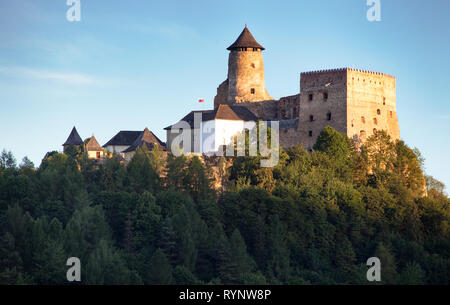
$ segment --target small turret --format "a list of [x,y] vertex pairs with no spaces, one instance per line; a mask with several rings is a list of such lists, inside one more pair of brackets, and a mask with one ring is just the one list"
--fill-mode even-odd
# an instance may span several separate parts
[[83,142],[75,127],[76,126],[74,126],[69,136],[64,144],[62,144],[63,148],[64,152],[65,151],[67,147],[72,145],[77,146],[79,146],[83,144]]

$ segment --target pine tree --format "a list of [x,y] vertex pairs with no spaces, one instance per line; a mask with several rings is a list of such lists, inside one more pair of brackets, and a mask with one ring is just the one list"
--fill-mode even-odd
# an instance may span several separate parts
[[135,246],[134,235],[133,223],[131,218],[131,214],[129,213],[125,222],[125,228],[123,244],[124,249],[131,253],[135,252],[136,248]]
[[377,246],[374,256],[379,258],[381,263],[381,279],[382,283],[387,284],[396,284],[397,273],[397,269],[395,261],[395,257],[391,254],[390,249],[380,242]]
[[249,275],[254,267],[254,263],[250,256],[248,255],[246,245],[239,231],[235,229],[232,234],[230,238],[230,263],[235,269],[236,274],[234,276],[236,283],[244,284],[244,278]]
[[167,285],[172,283],[172,267],[168,259],[164,253],[161,249],[157,249],[152,256],[149,263],[149,269],[147,279],[148,284],[157,285]]
[[290,265],[290,256],[289,249],[287,248],[285,231],[277,214],[272,219],[270,232],[268,240],[269,246],[268,255],[269,253],[268,262],[267,260],[268,272],[274,277],[275,283],[277,279],[282,282],[286,281],[289,275]]

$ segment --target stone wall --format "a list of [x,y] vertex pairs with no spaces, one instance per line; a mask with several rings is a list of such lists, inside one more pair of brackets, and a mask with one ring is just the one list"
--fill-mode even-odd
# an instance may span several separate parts
[[299,115],[300,103],[300,94],[295,94],[297,95],[288,96],[280,98],[277,103],[277,116],[275,116],[279,119],[293,119],[298,117]]
[[244,106],[248,109],[260,119],[263,120],[268,120],[277,118],[278,106],[277,107],[278,101],[274,100],[266,100],[268,101],[252,102],[245,102],[239,103],[239,106]]
[[384,130],[394,139],[400,139],[400,134],[396,110],[395,77],[386,74],[355,69],[347,69],[347,111],[348,115],[347,128],[347,135],[357,141],[363,141],[377,131]]
[[227,97],[228,99],[228,79],[221,83],[217,89],[217,93],[214,99],[214,108],[220,107],[218,106],[221,104],[228,104]]
[[263,59],[260,49],[254,50],[248,47],[248,51],[242,51],[234,50],[229,53],[228,70],[228,97],[227,102],[230,103],[236,102],[237,103],[248,101],[253,102],[268,100],[272,100],[265,88],[265,80]]
[[300,107],[298,135],[298,143],[302,143],[307,150],[311,150],[315,142],[317,137],[324,127],[330,126],[338,131],[346,134],[347,130],[346,83],[346,69],[337,69],[335,70],[329,70],[301,73],[300,84]]

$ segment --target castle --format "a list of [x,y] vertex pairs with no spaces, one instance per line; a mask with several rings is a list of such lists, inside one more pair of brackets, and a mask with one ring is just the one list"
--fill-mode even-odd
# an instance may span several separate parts
[[[279,121],[279,135],[280,145],[285,148],[302,143],[306,150],[311,150],[321,130],[326,126],[330,126],[359,143],[364,142],[366,138],[380,130],[384,130],[394,139],[400,139],[400,134],[396,110],[395,77],[382,73],[349,68],[304,72],[300,76],[300,93],[274,100],[266,90],[263,58],[262,53],[264,47],[257,42],[246,26],[234,43],[229,46],[228,71],[228,78],[218,86],[214,102],[214,110],[204,111],[192,111],[180,121],[187,121],[193,130],[192,118],[195,113],[200,113],[209,120],[220,122],[213,113],[228,112],[229,116],[222,116],[222,131],[215,128],[211,128],[216,134],[215,140],[226,144],[241,125],[235,123],[253,119],[250,114],[238,115],[249,111],[258,119],[266,121]],[[172,125],[167,127],[167,146],[169,148],[174,136],[170,131]]]
[[[279,144],[285,148],[300,144],[306,149],[311,151],[318,135],[324,127],[330,126],[351,138],[357,143],[362,143],[370,136],[380,130],[385,130],[394,140],[400,138],[400,134],[396,110],[395,77],[381,73],[349,68],[304,72],[300,74],[300,93],[283,97],[277,100],[271,97],[265,87],[265,77],[262,53],[264,47],[257,42],[246,26],[234,43],[229,46],[228,71],[228,78],[218,86],[213,110],[192,111],[175,124],[166,127],[167,141],[165,144],[146,128],[144,131],[121,131],[103,146],[104,150],[117,153],[129,162],[138,147],[158,145],[171,150],[173,142],[178,136],[174,129],[190,131],[190,143],[179,142],[185,153],[212,153],[220,151],[221,147],[233,143],[235,135],[248,128],[248,124],[258,121],[277,121],[279,125]],[[100,146],[94,138],[87,147],[88,155],[90,150],[93,159],[98,159],[103,156]],[[81,145],[82,140],[74,129],[63,147],[70,144]],[[197,116],[201,116],[201,121],[196,123]]]

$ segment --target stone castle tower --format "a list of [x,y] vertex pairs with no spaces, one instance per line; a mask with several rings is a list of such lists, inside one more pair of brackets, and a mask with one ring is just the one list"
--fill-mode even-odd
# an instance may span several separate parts
[[228,63],[228,78],[218,87],[216,96],[214,100],[214,107],[216,108],[221,104],[226,104],[230,105],[243,102],[257,102],[267,100],[274,100],[268,93],[265,87],[265,80],[264,67],[262,53],[264,49],[254,38],[246,26],[235,42],[226,49],[230,51]]
[[[330,126],[343,133],[357,142],[361,143],[378,131],[384,130],[394,139],[400,139],[400,133],[396,109],[395,77],[388,74],[350,68],[306,72],[301,73],[300,84],[300,94],[297,101],[300,110],[298,116],[298,128],[286,132],[285,143],[289,146],[299,142],[303,144],[307,149],[311,149],[315,142],[321,130],[326,126]],[[289,139],[288,133],[293,138]]]

